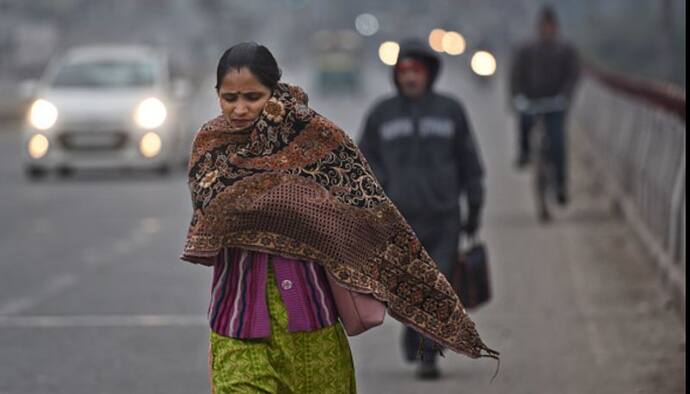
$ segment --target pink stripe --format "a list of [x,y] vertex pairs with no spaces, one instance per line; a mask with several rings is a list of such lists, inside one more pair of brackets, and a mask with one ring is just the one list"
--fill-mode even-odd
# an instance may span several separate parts
[[293,264],[294,269],[300,281],[300,287],[302,291],[302,304],[308,308],[302,308],[306,313],[305,314],[308,324],[306,328],[311,330],[319,327],[319,324],[317,316],[313,308],[314,304],[309,291],[309,284],[307,283],[305,265],[301,262],[295,261]]
[[317,275],[314,267],[314,263],[310,262],[308,264],[308,268],[313,279],[314,284],[316,288],[319,300],[315,300],[314,304],[322,309],[325,322],[328,324],[332,321],[332,317],[330,312],[326,306],[326,295],[324,290],[321,285],[320,281]]
[[[222,250],[219,254],[218,260],[214,268],[214,277],[213,286],[211,292],[211,301],[209,307],[208,314],[210,318],[218,302],[221,291],[220,287],[222,286],[224,280],[226,275],[228,275],[228,265],[225,250]],[[217,322],[217,318],[215,321]]]
[[321,267],[319,271],[320,282],[323,288],[325,289],[327,297],[327,307],[331,313],[332,319],[330,322],[331,325],[337,323],[339,316],[335,304],[332,292],[328,284],[328,280],[326,276],[325,268]]
[[222,319],[219,325],[228,336],[231,333],[234,327],[231,326],[233,316],[236,314],[235,303],[236,300],[239,296],[241,289],[241,279],[243,276],[246,269],[246,260],[245,251],[238,249],[233,249],[232,268],[233,266],[232,275],[228,282],[230,288],[225,299],[222,311]]
[[255,297],[254,314],[251,321],[252,327],[250,334],[253,338],[270,336],[271,330],[270,323],[270,319],[266,297],[266,289],[269,265],[269,255],[265,253],[261,253],[258,260],[259,265],[257,273],[257,291]]
[[311,330],[321,327],[321,319],[319,319],[319,307],[320,299],[318,289],[313,282],[313,277],[310,281],[311,276],[309,268],[309,262],[302,262],[300,265],[301,271],[304,278],[304,289],[308,296],[305,300],[305,304],[314,320],[314,325],[307,328]]
[[210,320],[211,314],[213,309],[216,304],[216,295],[219,278],[222,272],[225,267],[224,256],[224,249],[222,249],[217,256],[216,259],[213,270],[213,275],[212,284],[210,292],[210,299],[209,306],[207,311],[207,315]]
[[215,326],[218,332],[225,335],[227,332],[225,325],[225,321],[227,320],[227,304],[232,291],[234,287],[234,275],[236,272],[235,262],[234,261],[236,253],[235,249],[227,249],[227,254],[226,259],[228,272],[225,274],[229,276],[226,281],[225,292],[219,308],[217,314],[216,322]]
[[249,261],[250,263],[251,252],[243,250],[241,250],[241,253],[238,253],[238,274],[234,281],[234,285],[235,291],[233,297],[228,304],[229,309],[227,331],[229,333],[234,333],[238,326],[239,320],[238,318],[240,311],[243,294],[245,290],[242,288],[245,276],[247,273]]
[[249,338],[253,337],[253,328],[255,321],[255,315],[260,303],[258,295],[260,286],[261,273],[263,258],[266,255],[262,253],[254,253],[252,257],[252,268],[247,279],[248,281],[248,288],[245,294],[246,299],[242,301],[246,303],[246,308],[244,312],[242,332],[239,334],[243,338]]
[[[241,297],[240,301],[237,305],[237,333],[239,337],[246,338],[250,336],[250,330],[249,330],[252,320],[253,311],[255,302],[256,268],[257,268],[256,263],[257,258],[256,253],[251,253],[250,265],[245,271],[245,275],[247,275],[246,282],[247,287],[244,290],[240,297]],[[240,321],[242,321],[242,328],[239,327]]]

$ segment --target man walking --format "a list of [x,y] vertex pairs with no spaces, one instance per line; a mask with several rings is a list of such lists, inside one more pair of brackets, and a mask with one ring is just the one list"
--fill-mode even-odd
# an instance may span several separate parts
[[[373,107],[366,118],[360,144],[360,148],[389,196],[417,233],[423,245],[445,275],[449,276],[457,257],[460,232],[464,231],[470,237],[478,231],[484,198],[483,171],[479,152],[463,107],[457,100],[434,92],[433,85],[439,74],[441,63],[439,57],[418,41],[410,41],[402,45],[397,63],[393,69],[393,78],[397,91],[393,96],[382,100]],[[423,343],[423,355],[418,371],[418,378],[435,379],[441,375],[436,362],[436,350],[433,341],[425,339]],[[407,361],[414,361],[422,338],[410,328],[405,328],[404,350]],[[464,222],[461,221],[460,196],[465,196],[467,211]]]

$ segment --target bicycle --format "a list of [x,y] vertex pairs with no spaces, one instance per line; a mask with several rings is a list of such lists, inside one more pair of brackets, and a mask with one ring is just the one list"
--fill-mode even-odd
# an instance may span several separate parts
[[555,164],[551,159],[551,144],[549,136],[546,130],[545,119],[546,115],[565,111],[568,106],[568,99],[561,95],[537,99],[528,99],[523,96],[516,97],[514,104],[516,109],[520,114],[530,116],[534,119],[531,129],[534,134],[532,139],[534,168],[533,173],[538,218],[543,223],[550,222],[552,218],[548,195],[556,195]]

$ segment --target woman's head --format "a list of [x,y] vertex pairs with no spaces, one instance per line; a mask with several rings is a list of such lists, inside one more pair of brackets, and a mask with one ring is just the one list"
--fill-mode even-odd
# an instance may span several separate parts
[[217,69],[217,80],[216,87],[223,115],[233,128],[245,128],[250,126],[259,116],[266,102],[271,96],[281,77],[281,72],[274,57],[266,47],[255,43],[240,43],[227,50],[220,58]]

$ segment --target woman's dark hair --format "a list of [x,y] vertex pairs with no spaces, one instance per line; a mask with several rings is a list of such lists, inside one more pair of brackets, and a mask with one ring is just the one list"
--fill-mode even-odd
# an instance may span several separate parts
[[253,42],[245,42],[234,45],[224,52],[219,61],[217,68],[217,75],[216,90],[219,89],[223,79],[228,72],[232,69],[239,70],[246,66],[256,78],[266,87],[273,91],[280,79],[282,73],[274,57],[266,47]]

